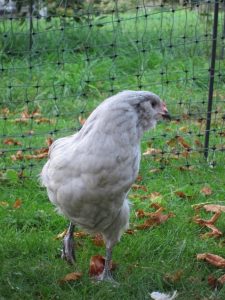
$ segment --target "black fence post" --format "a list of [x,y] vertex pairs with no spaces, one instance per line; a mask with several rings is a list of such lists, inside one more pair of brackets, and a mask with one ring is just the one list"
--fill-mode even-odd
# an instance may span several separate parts
[[210,132],[211,124],[212,104],[213,102],[214,82],[216,56],[217,38],[218,24],[219,4],[219,0],[215,0],[214,8],[214,12],[213,33],[212,45],[211,58],[210,77],[209,81],[208,102],[207,114],[206,119],[205,141],[204,146],[204,156],[207,160],[208,157]]

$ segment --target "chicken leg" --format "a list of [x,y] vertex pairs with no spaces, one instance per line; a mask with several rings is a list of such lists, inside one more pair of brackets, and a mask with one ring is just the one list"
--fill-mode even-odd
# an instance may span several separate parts
[[111,264],[112,252],[112,248],[106,248],[106,255],[104,269],[102,273],[102,274],[99,275],[97,279],[101,281],[109,281],[115,283],[115,281],[112,276],[111,273],[110,268],[111,270]]
[[74,249],[75,251],[74,243],[74,239],[73,235],[75,226],[70,222],[66,235],[64,237],[63,243],[63,247],[62,251],[61,258],[65,260],[69,263],[71,264],[75,264],[75,254]]

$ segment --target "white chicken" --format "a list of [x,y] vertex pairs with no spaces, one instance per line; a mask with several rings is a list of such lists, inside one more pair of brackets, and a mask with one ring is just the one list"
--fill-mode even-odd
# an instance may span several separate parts
[[62,257],[72,264],[75,260],[73,234],[75,223],[91,234],[101,233],[105,241],[106,247],[106,257],[104,270],[98,279],[103,280],[112,280],[110,269],[110,264],[113,246],[119,241],[122,234],[128,227],[129,221],[129,203],[127,197],[130,188],[138,174],[141,155],[140,148],[140,139],[145,131],[155,126],[158,120],[162,118],[169,118],[168,111],[164,102],[156,95],[147,91],[123,91],[107,99],[98,106],[90,115],[79,132],[73,135],[56,140],[51,146],[49,152],[49,158],[41,173],[41,179],[43,184],[47,189],[49,199],[71,222],[64,240],[64,245],[62,253]]

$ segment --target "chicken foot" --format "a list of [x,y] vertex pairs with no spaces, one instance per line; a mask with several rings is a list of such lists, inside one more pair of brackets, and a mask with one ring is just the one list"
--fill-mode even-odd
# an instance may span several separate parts
[[71,264],[75,264],[75,252],[74,237],[73,237],[75,225],[70,222],[66,235],[64,236],[63,243],[63,247],[62,251],[61,258],[65,260],[69,263]]
[[117,283],[116,282],[113,278],[111,274],[111,270],[110,272],[111,266],[112,250],[112,248],[106,248],[106,253],[104,269],[102,273],[98,276],[97,280],[104,281],[108,281],[113,283]]

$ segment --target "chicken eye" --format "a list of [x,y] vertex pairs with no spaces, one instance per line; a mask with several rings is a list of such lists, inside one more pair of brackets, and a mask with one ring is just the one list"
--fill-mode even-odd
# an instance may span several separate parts
[[157,102],[155,101],[152,102],[152,106],[154,109],[157,105]]

